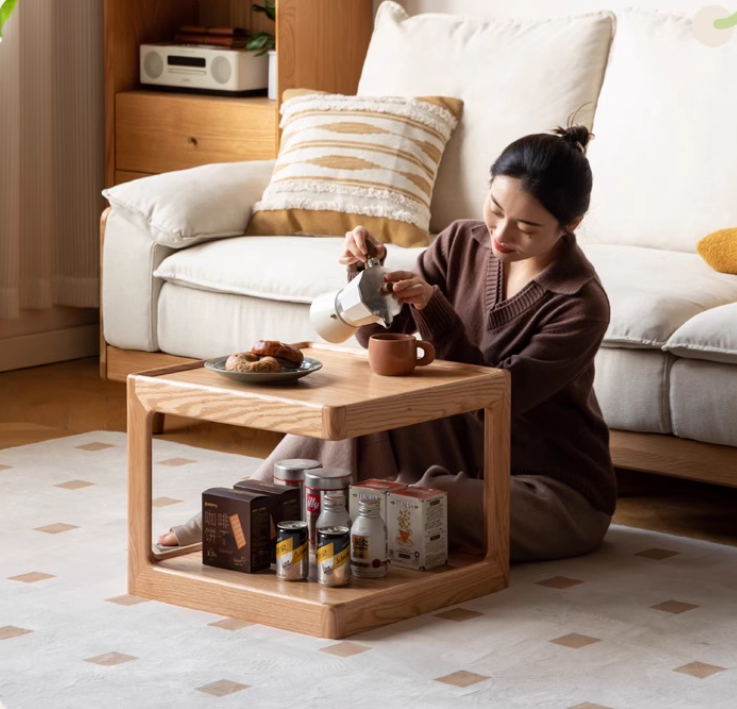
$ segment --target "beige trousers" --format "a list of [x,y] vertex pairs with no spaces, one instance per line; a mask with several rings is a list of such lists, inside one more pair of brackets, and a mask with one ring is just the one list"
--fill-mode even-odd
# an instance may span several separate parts
[[[324,467],[339,467],[353,471],[357,480],[372,478],[392,478],[405,483],[446,490],[448,496],[449,542],[451,546],[482,547],[484,531],[483,504],[483,480],[469,455],[472,451],[463,439],[462,420],[456,418],[349,440],[333,442],[287,435],[252,476],[257,479],[272,480],[274,461],[295,458],[312,458],[320,461]],[[540,475],[513,475],[510,482],[510,560],[515,561],[547,560],[583,554],[596,548],[604,537],[611,521],[611,516],[593,508],[580,493],[552,478]],[[199,514],[185,524],[171,528],[181,546],[201,541],[201,520]],[[447,434],[450,425],[461,438],[439,434],[438,426]],[[449,470],[470,470],[470,475],[465,472],[450,475]]]

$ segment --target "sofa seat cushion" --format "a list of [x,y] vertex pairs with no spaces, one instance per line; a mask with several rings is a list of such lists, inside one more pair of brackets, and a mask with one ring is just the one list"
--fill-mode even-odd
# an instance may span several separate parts
[[[291,303],[310,304],[315,297],[326,292],[339,290],[346,284],[346,268],[337,262],[342,248],[343,238],[270,237],[240,237],[205,243],[175,252],[161,263],[153,275],[171,283],[195,289]],[[408,249],[388,243],[386,265],[395,270],[411,270],[423,248]]]
[[669,402],[670,371],[676,358],[661,351],[602,347],[596,355],[594,389],[606,423],[610,428],[649,433],[672,434]]
[[737,364],[737,303],[731,303],[702,312],[690,319],[673,334],[663,348],[680,357],[732,364]]
[[198,290],[165,282],[158,300],[158,341],[163,351],[179,356],[203,359],[227,355],[250,349],[259,339],[267,339],[294,342],[318,340],[310,321],[308,305],[290,303],[238,295]]
[[670,391],[670,404],[673,434],[680,437],[704,442],[737,447],[737,378],[733,364],[676,358],[671,372]]
[[737,301],[737,276],[714,272],[697,254],[612,244],[585,244],[581,247],[598,272],[611,304],[611,322],[604,339],[604,346],[644,348],[662,348],[673,334],[690,319],[709,309]]

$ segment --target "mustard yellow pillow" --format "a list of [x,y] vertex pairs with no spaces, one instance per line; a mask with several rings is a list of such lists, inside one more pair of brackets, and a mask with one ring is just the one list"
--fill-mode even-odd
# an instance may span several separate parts
[[252,235],[341,236],[359,224],[365,226],[380,241],[410,247],[426,246],[429,242],[430,203],[441,157],[458,119],[462,104],[458,99],[439,97],[414,98],[350,96],[296,90],[285,93],[280,126],[282,130],[280,149],[272,178],[260,201],[255,205],[246,233]]
[[696,246],[697,252],[710,267],[719,272],[728,274],[737,275],[737,228],[730,228],[717,231],[700,240]]

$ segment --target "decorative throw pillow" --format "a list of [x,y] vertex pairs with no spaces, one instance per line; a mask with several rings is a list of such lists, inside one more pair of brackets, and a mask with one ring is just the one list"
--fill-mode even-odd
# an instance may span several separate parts
[[281,121],[282,135],[279,154],[271,181],[262,198],[255,206],[246,235],[277,235],[340,236],[358,225],[364,226],[380,241],[409,247],[425,246],[429,243],[430,202],[439,164],[446,144],[457,123],[462,103],[457,99],[441,97],[413,98],[348,96],[315,92],[285,92]]
[[721,273],[737,275],[737,228],[730,228],[717,231],[700,240],[696,246],[697,252],[710,267]]

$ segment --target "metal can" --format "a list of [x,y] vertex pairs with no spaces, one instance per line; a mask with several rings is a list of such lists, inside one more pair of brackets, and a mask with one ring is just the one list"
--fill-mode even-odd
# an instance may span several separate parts
[[320,584],[333,587],[348,585],[350,577],[350,531],[348,527],[342,526],[321,527],[317,531],[317,577]]
[[301,521],[284,521],[277,524],[276,565],[276,576],[281,579],[289,581],[303,580],[307,578],[309,569],[308,538],[307,522]]
[[338,468],[326,468],[305,472],[304,497],[304,509],[305,519],[308,523],[309,533],[309,545],[310,553],[315,553],[317,539],[316,530],[316,523],[321,511],[322,503],[322,497],[325,492],[341,491],[347,500],[348,494],[353,475],[349,470]]
[[287,459],[276,462],[273,467],[273,480],[275,484],[280,485],[299,488],[300,492],[301,519],[305,519],[304,498],[304,477],[306,471],[313,470],[321,468],[321,462],[311,459]]

